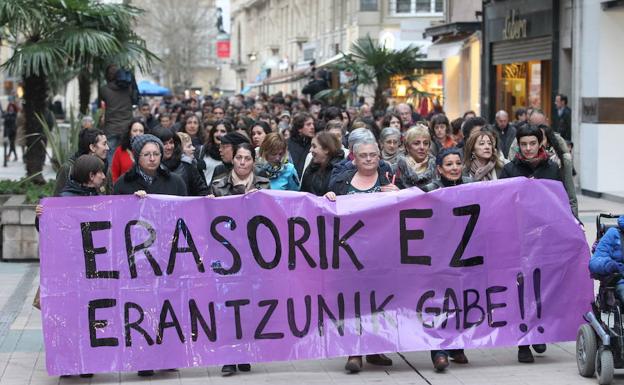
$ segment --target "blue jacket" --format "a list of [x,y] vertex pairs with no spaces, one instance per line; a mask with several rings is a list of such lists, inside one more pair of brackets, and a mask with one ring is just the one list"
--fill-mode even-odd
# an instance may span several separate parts
[[[615,228],[610,228],[603,236],[600,240],[592,257],[589,263],[589,268],[591,273],[601,275],[606,275],[620,271],[624,271],[624,257],[622,254],[622,249],[620,231],[624,230],[624,216],[620,216],[618,219],[618,223],[619,229]],[[618,284],[624,284],[624,280],[621,280]]]
[[288,162],[282,164],[281,168],[276,169],[267,162],[263,163],[259,162],[256,167],[256,175],[268,178],[270,182],[270,190],[280,190],[299,191],[299,180],[296,168],[292,163]]

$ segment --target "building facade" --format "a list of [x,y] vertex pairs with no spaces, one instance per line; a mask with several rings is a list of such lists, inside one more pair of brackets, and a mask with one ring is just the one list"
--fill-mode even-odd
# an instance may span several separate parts
[[431,41],[423,37],[424,30],[434,22],[444,20],[444,0],[320,0],[316,1],[298,0],[232,0],[232,66],[236,71],[236,80],[239,90],[248,90],[255,86],[262,86],[264,91],[270,92],[298,90],[306,83],[311,64],[321,67],[336,59],[341,52],[347,52],[352,43],[367,35],[384,42],[388,48],[400,49],[412,44],[422,46],[425,52]]

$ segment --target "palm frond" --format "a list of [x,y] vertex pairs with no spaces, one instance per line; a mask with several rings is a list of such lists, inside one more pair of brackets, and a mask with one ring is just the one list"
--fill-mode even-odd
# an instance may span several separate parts
[[6,70],[11,74],[17,76],[22,75],[26,77],[33,75],[38,76],[47,76],[60,68],[67,59],[67,54],[63,47],[59,47],[55,42],[47,41],[40,41],[38,42],[27,42],[16,48],[12,56],[4,63],[0,67]]
[[93,57],[110,55],[118,51],[121,47],[120,43],[111,33],[88,28],[82,28],[79,26],[70,26],[59,31],[51,38],[62,43],[69,56],[75,61],[81,62],[84,61],[89,62]]

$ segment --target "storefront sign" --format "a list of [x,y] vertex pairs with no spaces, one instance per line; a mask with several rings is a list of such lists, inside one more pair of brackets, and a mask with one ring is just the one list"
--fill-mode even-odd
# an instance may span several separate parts
[[232,363],[310,359],[374,353],[452,348],[483,348],[573,340],[592,299],[593,284],[586,269],[590,251],[582,229],[572,214],[561,182],[518,178],[443,189],[426,194],[416,188],[392,192],[339,197],[336,203],[309,194],[274,190],[221,198],[197,198],[150,195],[143,199],[133,196],[45,198],[40,235],[42,316],[48,374],[53,375],[193,367]]
[[612,98],[602,97],[600,98],[582,98],[581,103],[582,112],[581,121],[584,123],[592,123],[596,124],[600,123],[605,124],[624,124],[624,98]]
[[230,40],[220,40],[216,42],[217,46],[217,57],[220,58],[229,58],[230,56]]
[[509,16],[505,19],[505,23],[503,31],[503,40],[511,40],[525,38],[527,37],[527,19],[516,19],[516,10],[511,10]]

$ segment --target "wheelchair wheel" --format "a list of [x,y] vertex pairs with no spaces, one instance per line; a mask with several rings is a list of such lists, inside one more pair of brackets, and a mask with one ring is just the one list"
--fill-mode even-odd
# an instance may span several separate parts
[[608,350],[601,348],[598,353],[596,359],[596,373],[599,385],[608,385],[612,383],[614,372],[614,362],[612,352]]
[[595,373],[596,356],[598,348],[597,343],[597,337],[592,327],[588,324],[583,324],[578,330],[576,342],[576,357],[579,374],[584,377],[593,377]]

